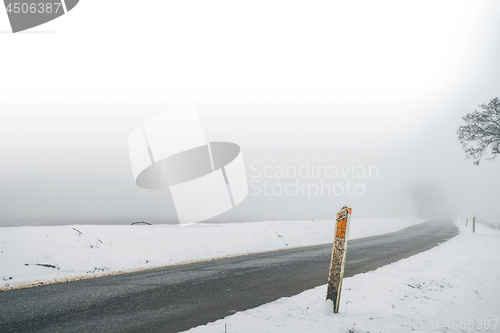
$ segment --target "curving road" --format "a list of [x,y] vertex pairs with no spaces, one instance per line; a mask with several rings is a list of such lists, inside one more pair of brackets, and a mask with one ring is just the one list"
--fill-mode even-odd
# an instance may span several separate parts
[[[235,312],[255,307],[282,297],[294,295],[327,282],[332,245],[315,246],[250,255],[99,278],[24,289],[0,292],[0,332],[178,332],[222,318]],[[431,248],[457,234],[458,230],[451,220],[436,220],[407,228],[395,233],[349,241],[345,277],[365,272]]]

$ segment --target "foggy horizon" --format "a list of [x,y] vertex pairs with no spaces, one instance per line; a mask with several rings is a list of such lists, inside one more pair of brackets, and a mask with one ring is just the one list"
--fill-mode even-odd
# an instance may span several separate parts
[[[473,165],[465,156],[456,134],[464,116],[500,94],[500,45],[500,3],[484,1],[476,3],[364,4],[363,9],[350,4],[331,6],[332,17],[315,9],[291,5],[285,9],[270,5],[268,14],[248,7],[259,21],[226,17],[209,7],[194,14],[192,20],[206,25],[206,32],[190,27],[191,21],[181,21],[169,16],[170,24],[184,30],[183,39],[174,34],[137,36],[133,26],[119,25],[124,34],[110,47],[107,38],[92,40],[79,31],[71,37],[63,33],[23,36],[37,47],[64,48],[56,66],[42,53],[41,60],[53,65],[38,67],[29,61],[31,52],[3,54],[5,64],[23,63],[26,67],[20,76],[15,66],[8,66],[2,73],[0,101],[1,120],[0,125],[0,226],[71,224],[127,224],[142,220],[154,223],[177,223],[177,216],[169,190],[145,190],[135,185],[127,144],[127,137],[133,129],[153,117],[190,105],[196,106],[208,141],[234,142],[241,147],[249,183],[249,193],[246,199],[234,208],[205,222],[231,222],[334,219],[337,211],[346,204],[353,209],[353,218],[418,216],[428,219],[444,217],[472,218],[500,225],[500,160]],[[267,181],[277,189],[296,182],[299,177],[256,177],[251,167],[299,167],[312,162],[329,167],[372,166],[378,169],[377,177],[343,177],[323,179],[332,186],[350,181],[364,189],[363,195],[255,195],[252,180]],[[415,185],[428,188],[428,208],[417,208],[410,194]],[[152,62],[133,67],[134,55],[148,52]],[[24,39],[5,39],[6,49],[23,48]],[[305,184],[322,184],[319,178],[298,179]],[[91,44],[103,50],[99,57],[87,48]],[[283,15],[282,26],[274,25],[273,15]],[[70,25],[83,22],[75,15]]]

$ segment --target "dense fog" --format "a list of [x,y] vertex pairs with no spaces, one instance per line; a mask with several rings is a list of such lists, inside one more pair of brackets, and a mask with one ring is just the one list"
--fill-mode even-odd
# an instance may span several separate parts
[[[249,185],[249,196],[235,208],[207,221],[212,222],[329,219],[345,204],[353,208],[353,217],[417,216],[428,219],[444,217],[469,218],[500,224],[500,159],[475,166],[465,155],[455,132],[465,122],[460,118],[500,94],[500,3],[489,1],[463,3],[449,2],[359,2],[341,5],[326,2],[305,7],[295,3],[254,3],[244,6],[226,3],[235,15],[228,16],[218,6],[201,3],[196,6],[165,4],[164,11],[153,11],[133,24],[118,20],[114,29],[121,29],[119,38],[103,28],[99,13],[86,33],[70,31],[2,37],[2,62],[5,67],[0,75],[0,226],[87,223],[129,223],[142,220],[158,223],[177,223],[176,213],[169,190],[145,190],[134,184],[127,144],[128,134],[146,120],[187,105],[196,105],[208,141],[230,141],[239,144],[245,161]],[[162,20],[170,29],[156,29],[155,20]],[[128,19],[134,8],[124,8],[122,15]]]

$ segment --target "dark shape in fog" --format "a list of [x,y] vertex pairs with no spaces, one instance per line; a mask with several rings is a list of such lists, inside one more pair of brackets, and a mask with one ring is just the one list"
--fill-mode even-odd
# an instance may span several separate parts
[[444,197],[443,193],[439,187],[435,184],[431,183],[418,183],[411,186],[407,192],[414,206],[416,215],[417,217],[425,219],[438,217],[439,216],[445,216],[444,201]]

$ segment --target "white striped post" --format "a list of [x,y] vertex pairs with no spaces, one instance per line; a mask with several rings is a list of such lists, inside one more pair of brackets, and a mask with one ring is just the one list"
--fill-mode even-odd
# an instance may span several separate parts
[[348,235],[350,223],[352,209],[345,206],[337,213],[336,221],[335,235],[332,252],[331,263],[328,280],[326,300],[331,299],[334,305],[334,313],[338,313],[340,301],[340,297],[342,285],[346,255]]

